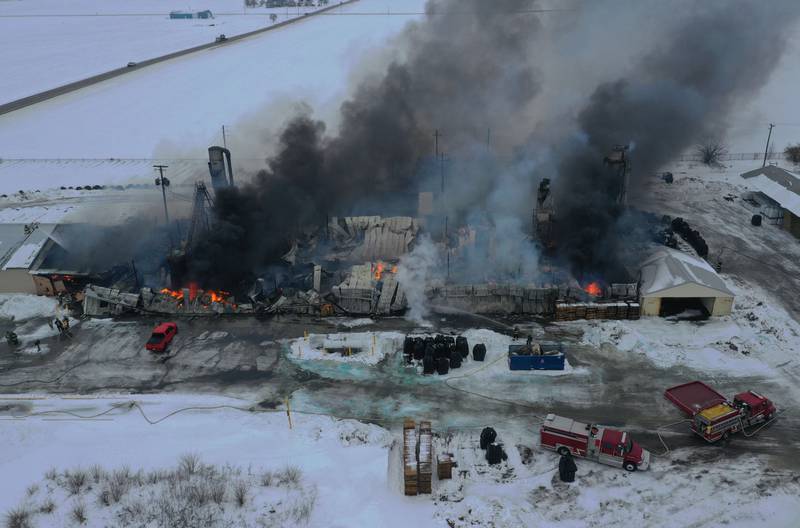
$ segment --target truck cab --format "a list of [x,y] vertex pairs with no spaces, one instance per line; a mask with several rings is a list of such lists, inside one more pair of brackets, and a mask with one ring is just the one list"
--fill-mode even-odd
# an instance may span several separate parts
[[734,406],[740,410],[744,419],[751,420],[763,417],[766,422],[776,413],[776,406],[767,398],[754,391],[747,391],[735,395],[733,402]]

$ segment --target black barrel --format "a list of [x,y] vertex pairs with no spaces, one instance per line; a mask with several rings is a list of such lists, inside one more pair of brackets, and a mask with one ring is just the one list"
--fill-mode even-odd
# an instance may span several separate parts
[[450,353],[450,368],[455,369],[455,368],[459,368],[461,367],[462,359],[461,354],[454,350]]
[[491,443],[487,446],[486,453],[486,459],[488,463],[492,465],[496,464],[500,464],[502,461],[507,459],[507,455],[503,449],[502,444]]
[[446,358],[440,358],[436,361],[437,373],[440,375],[444,375],[448,374],[449,370],[449,360]]
[[469,346],[466,337],[458,336],[455,341],[455,346],[457,351],[459,352],[463,359],[467,358],[469,354]]
[[497,436],[496,432],[493,428],[489,427],[485,427],[481,432],[480,439],[480,449],[486,449],[489,444],[493,443]]
[[762,222],[762,216],[759,214],[757,214],[752,216],[751,220],[751,224],[754,226],[761,226]]
[[425,341],[421,338],[418,337],[414,339],[414,349],[413,356],[415,360],[422,360],[424,356],[425,346]]
[[474,345],[472,353],[473,355],[473,360],[478,361],[484,361],[486,354],[486,348],[485,344],[481,343]]
[[423,374],[433,374],[435,370],[435,361],[432,355],[425,355],[422,361],[423,367]]
[[403,347],[403,354],[406,355],[413,355],[414,345],[414,340],[411,336],[406,336],[404,340]]

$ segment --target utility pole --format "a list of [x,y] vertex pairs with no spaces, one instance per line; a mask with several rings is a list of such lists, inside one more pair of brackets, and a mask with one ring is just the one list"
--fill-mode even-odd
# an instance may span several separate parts
[[165,216],[165,222],[168,226],[169,220],[166,197],[166,187],[170,185],[169,179],[164,176],[164,169],[169,167],[165,165],[152,165],[160,172],[160,177],[156,178],[155,183],[156,185],[161,187],[164,206]]
[[222,125],[222,130],[223,144],[224,148],[227,148],[226,135],[225,129],[225,125]]
[[[154,165],[153,167],[159,171],[160,176],[155,179],[155,184],[161,187],[165,214],[165,223],[167,227],[167,231],[171,249],[173,246],[173,241],[169,224],[170,223],[168,213],[166,195],[166,189],[170,184],[169,179],[164,176],[164,170],[169,166],[163,165]],[[180,242],[180,233],[179,235],[179,244]]]
[[772,129],[773,129],[775,125],[771,123],[769,125],[769,131],[766,145],[765,149],[764,158],[762,166],[763,168],[766,164],[769,147],[771,136]]
[[441,190],[442,198],[444,198],[445,184],[444,166],[445,158],[444,153],[443,153],[439,156],[440,174],[441,186]]
[[435,141],[435,156],[438,157],[439,155],[439,138],[441,135],[438,129],[435,129],[434,135]]

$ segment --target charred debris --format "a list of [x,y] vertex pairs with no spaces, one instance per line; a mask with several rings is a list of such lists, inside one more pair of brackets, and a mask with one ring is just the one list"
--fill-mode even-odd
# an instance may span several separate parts
[[[185,235],[178,246],[166,251],[161,272],[145,281],[134,273],[134,281],[87,283],[82,291],[84,312],[91,316],[149,313],[192,316],[234,314],[360,315],[381,316],[404,314],[420,296],[426,304],[475,313],[530,314],[567,320],[573,314],[597,313],[605,317],[638,318],[636,273],[619,264],[616,276],[587,272],[577,276],[559,254],[558,218],[549,179],[541,179],[536,195],[531,198],[532,223],[524,240],[502,240],[503,234],[489,222],[453,222],[437,211],[442,196],[426,190],[417,194],[415,216],[330,216],[315,225],[304,226],[274,245],[281,250],[278,256],[255,270],[246,278],[230,277],[233,288],[211,288],[220,282],[210,276],[207,285],[197,265],[208,258],[201,253],[220,226],[215,214],[215,199],[234,186],[230,152],[220,147],[209,148],[211,191],[201,182],[196,183],[191,217],[182,230]],[[630,170],[624,148],[618,146],[604,163],[607,169],[619,175],[618,201],[624,207],[626,181]],[[428,259],[421,274],[407,273]],[[522,260],[535,257],[535,272]],[[508,264],[509,254],[520,261],[518,266]],[[518,250],[517,246],[533,248],[532,252]],[[428,248],[433,256],[425,257],[423,249]]]

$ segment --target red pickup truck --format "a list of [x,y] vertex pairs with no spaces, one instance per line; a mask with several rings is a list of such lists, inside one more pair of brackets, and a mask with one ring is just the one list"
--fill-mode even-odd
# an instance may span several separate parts
[[167,347],[177,333],[178,329],[176,323],[172,322],[165,323],[161,323],[155,327],[149,339],[145,345],[145,348],[150,351],[162,353],[166,351]]

